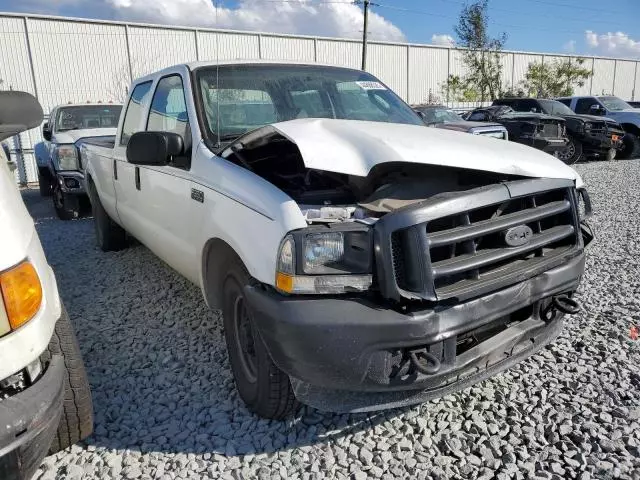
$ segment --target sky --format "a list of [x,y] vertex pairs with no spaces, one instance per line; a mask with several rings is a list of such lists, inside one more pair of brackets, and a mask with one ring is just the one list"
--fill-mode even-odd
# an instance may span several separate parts
[[[43,14],[193,26],[200,26],[299,34],[357,38],[362,36],[362,7],[348,0],[20,0],[0,0],[0,11]],[[505,49],[541,52],[583,54],[633,58],[640,58],[640,0],[618,0],[612,4],[598,0],[489,0],[490,32],[496,36],[503,32],[507,34]],[[456,42],[454,27],[465,0],[372,0],[369,29],[371,39],[417,43],[452,45]]]

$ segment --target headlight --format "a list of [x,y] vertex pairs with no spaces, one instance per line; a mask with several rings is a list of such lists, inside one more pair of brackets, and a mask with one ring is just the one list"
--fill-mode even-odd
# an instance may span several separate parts
[[2,296],[2,304],[0,304],[0,335],[7,332],[7,326],[12,330],[17,329],[27,322],[36,314],[40,307],[42,300],[42,289],[39,278],[31,262],[25,261],[10,269],[0,274],[0,288]]
[[60,145],[55,148],[54,154],[57,161],[58,170],[64,171],[67,170],[79,170],[78,153],[75,145]]
[[334,294],[365,291],[372,285],[371,264],[371,235],[367,225],[351,224],[342,231],[330,231],[338,228],[305,229],[288,234],[281,244],[278,255],[276,278],[276,286],[281,292],[295,294]]

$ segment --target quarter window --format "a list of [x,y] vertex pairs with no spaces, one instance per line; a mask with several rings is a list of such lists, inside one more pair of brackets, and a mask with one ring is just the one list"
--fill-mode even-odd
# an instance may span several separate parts
[[147,125],[147,131],[161,131],[180,134],[186,143],[187,139],[189,122],[187,113],[182,78],[178,75],[172,75],[161,79],[158,83],[152,102]]
[[142,106],[150,90],[152,83],[151,81],[137,85],[134,89],[129,100],[123,124],[120,141],[120,145],[126,146],[131,135],[141,129],[139,128],[143,114]]

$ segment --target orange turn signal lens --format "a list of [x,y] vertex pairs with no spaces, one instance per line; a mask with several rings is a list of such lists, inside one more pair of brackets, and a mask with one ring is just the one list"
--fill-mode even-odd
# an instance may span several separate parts
[[36,270],[30,262],[26,261],[0,274],[0,286],[6,312],[11,328],[15,330],[26,323],[36,314],[40,307],[42,300],[42,288]]
[[293,292],[293,276],[282,273],[277,271],[276,278],[276,286],[279,290],[284,292],[289,293]]

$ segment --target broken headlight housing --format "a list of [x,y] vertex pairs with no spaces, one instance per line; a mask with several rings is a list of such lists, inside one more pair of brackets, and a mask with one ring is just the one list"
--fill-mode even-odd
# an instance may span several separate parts
[[277,261],[276,286],[280,292],[292,294],[336,294],[352,292],[361,292],[369,289],[372,283],[372,241],[371,232],[368,226],[354,223],[312,227],[289,233],[282,241],[279,249]]

